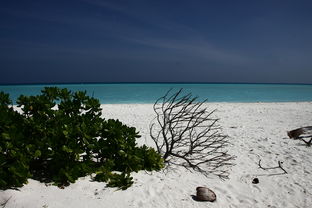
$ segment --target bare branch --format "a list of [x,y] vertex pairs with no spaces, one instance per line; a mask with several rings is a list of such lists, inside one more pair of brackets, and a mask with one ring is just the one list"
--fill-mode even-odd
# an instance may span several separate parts
[[173,94],[171,88],[165,95],[157,100],[154,105],[153,108],[156,114],[155,120],[157,123],[150,124],[150,134],[157,147],[158,152],[162,154],[164,159],[169,165],[173,164],[182,166],[186,168],[198,171],[206,175],[212,173],[222,178],[227,178],[228,176],[227,168],[234,164],[230,162],[236,157],[230,155],[223,149],[229,145],[228,137],[221,133],[221,127],[217,124],[218,119],[211,117],[215,110],[209,112],[203,105],[207,100],[200,102],[197,101],[197,97],[192,97],[191,93],[181,96],[182,88]]
[[299,137],[300,140],[304,142],[307,146],[311,146],[312,138],[311,136],[310,140],[306,141],[304,138],[306,137]]
[[269,167],[265,168],[262,166],[261,165],[261,160],[260,158],[258,165],[260,166],[258,167],[264,170],[279,169],[283,170],[283,173],[273,174],[276,175],[287,174],[287,171],[282,167],[282,163],[284,162],[278,161],[278,166],[274,167]]

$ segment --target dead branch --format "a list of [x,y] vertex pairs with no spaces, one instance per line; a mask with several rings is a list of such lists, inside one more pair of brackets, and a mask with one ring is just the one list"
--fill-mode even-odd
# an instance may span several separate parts
[[284,162],[278,161],[278,166],[274,167],[266,167],[266,168],[262,166],[261,165],[261,160],[260,158],[258,165],[260,166],[258,167],[264,170],[279,169],[283,170],[283,173],[272,174],[275,175],[287,174],[287,171],[282,167],[282,163]]
[[309,141],[306,141],[304,138],[306,137],[299,137],[300,140],[304,142],[307,146],[311,146],[312,138],[312,136]]
[[[287,135],[290,137],[288,138],[299,139],[304,142],[307,146],[311,146],[312,140],[312,126],[307,126],[299,128],[289,131],[287,131]],[[305,140],[305,138],[310,138],[310,140]]]
[[222,178],[228,178],[228,173],[225,169],[234,164],[230,162],[235,158],[224,149],[229,145],[228,136],[221,134],[221,127],[217,124],[218,119],[212,117],[213,111],[209,111],[202,105],[207,101],[199,102],[197,101],[197,97],[192,97],[192,94],[182,95],[182,88],[178,92],[172,93],[170,89],[165,95],[156,101],[153,107],[156,114],[155,122],[150,125],[150,134],[157,147],[158,152],[163,155],[164,161],[168,164],[174,164],[182,166],[188,169],[196,170],[206,175],[212,173]]

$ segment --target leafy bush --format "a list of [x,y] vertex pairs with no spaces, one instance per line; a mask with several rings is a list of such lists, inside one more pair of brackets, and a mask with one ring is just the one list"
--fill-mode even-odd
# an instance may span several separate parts
[[[132,183],[131,171],[148,170],[160,170],[163,166],[163,162],[159,154],[153,149],[144,146],[138,147],[135,140],[140,136],[134,127],[129,127],[116,120],[106,120],[102,119],[100,104],[97,99],[87,96],[85,91],[72,92],[66,89],[61,89],[53,87],[43,89],[41,95],[33,96],[20,96],[17,101],[18,106],[22,111],[21,115],[8,106],[11,104],[8,94],[0,93],[1,106],[0,111],[0,131],[1,135],[0,146],[0,188],[17,187],[23,185],[29,177],[45,182],[52,182],[56,185],[60,186],[75,182],[78,177],[96,173],[95,180],[108,182],[108,186],[116,186],[126,190]],[[111,171],[117,171],[121,174],[116,173]]]
[[18,186],[26,182],[28,177],[32,176],[29,171],[29,158],[27,153],[26,155],[24,140],[24,136],[21,132],[23,121],[23,117],[18,113],[13,110],[13,108],[8,106],[11,102],[8,95],[0,91],[0,188],[7,188],[11,186]]

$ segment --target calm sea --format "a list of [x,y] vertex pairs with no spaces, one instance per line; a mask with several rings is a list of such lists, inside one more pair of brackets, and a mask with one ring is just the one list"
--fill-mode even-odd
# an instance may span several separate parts
[[19,95],[36,95],[40,93],[41,89],[45,86],[55,86],[63,88],[68,88],[73,91],[81,90],[86,91],[90,95],[99,99],[101,103],[154,103],[156,99],[165,94],[168,90],[172,88],[176,90],[183,88],[185,93],[191,92],[194,96],[198,96],[200,100],[208,98],[208,102],[287,102],[308,101],[312,101],[312,85],[279,84],[200,84],[158,83],[123,83],[121,84],[78,84],[36,85],[0,85],[0,90],[10,94],[11,99],[15,102]]

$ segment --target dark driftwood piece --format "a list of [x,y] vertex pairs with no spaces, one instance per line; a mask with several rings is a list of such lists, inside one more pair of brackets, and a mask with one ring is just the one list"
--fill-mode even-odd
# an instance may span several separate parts
[[306,141],[307,140],[303,139],[307,137],[300,137],[300,140],[304,142],[307,146],[311,146],[312,138],[311,136],[310,140]]
[[179,165],[192,170],[198,171],[206,175],[211,173],[223,178],[228,178],[228,172],[225,167],[232,166],[231,160],[235,159],[225,149],[229,144],[228,137],[220,133],[221,127],[217,124],[218,119],[212,118],[213,111],[208,111],[203,105],[206,100],[201,102],[197,101],[197,97],[192,97],[192,94],[181,95],[182,90],[181,88],[178,92],[172,93],[170,89],[165,95],[157,100],[153,107],[156,114],[156,122],[151,124],[150,129],[150,134],[157,147],[158,152],[162,154],[165,162],[170,165],[171,164]]
[[[311,146],[312,140],[312,126],[307,126],[305,127],[304,127],[296,129],[289,131],[287,131],[287,135],[290,137],[288,138],[299,139],[304,142],[307,146]],[[305,138],[310,138],[309,140],[305,140]]]
[[283,170],[283,173],[271,174],[272,175],[278,175],[287,174],[287,171],[282,167],[282,163],[284,162],[278,161],[278,166],[274,167],[270,167],[264,168],[266,167],[261,166],[261,159],[260,159],[258,164],[260,168],[264,170],[279,169]]

